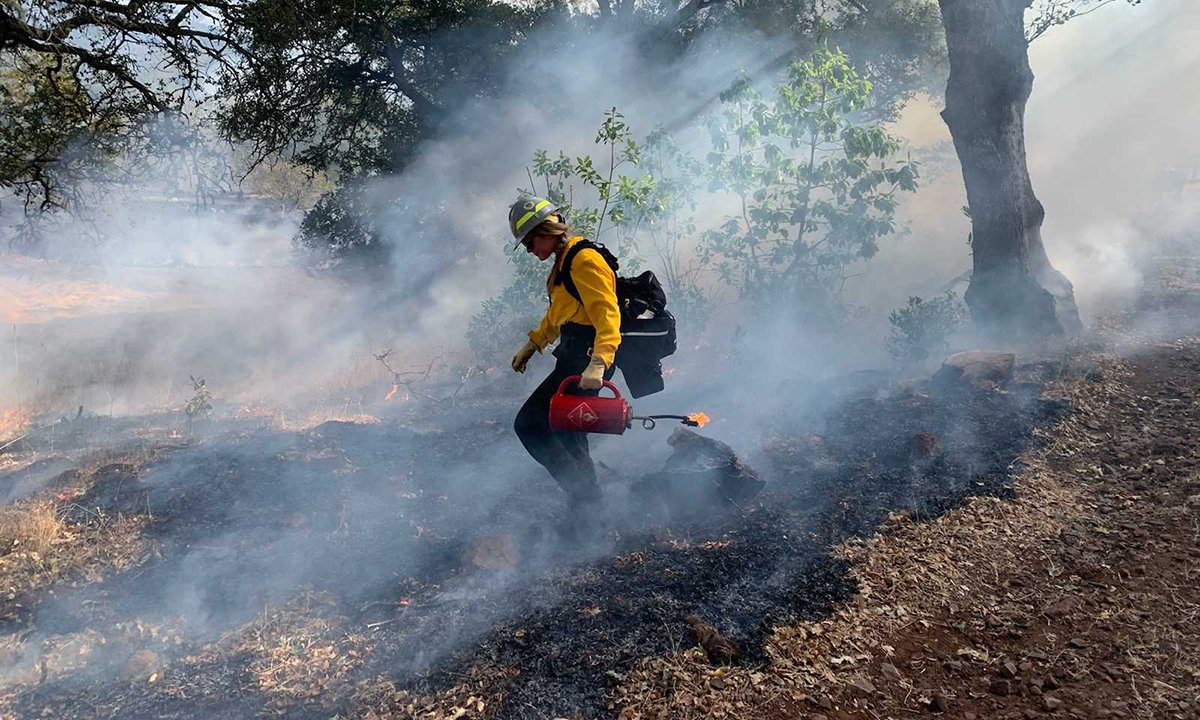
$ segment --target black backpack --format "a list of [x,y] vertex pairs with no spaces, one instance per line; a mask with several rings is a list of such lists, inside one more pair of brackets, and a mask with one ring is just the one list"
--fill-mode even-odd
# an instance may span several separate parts
[[[665,388],[660,360],[673,354],[677,350],[676,320],[666,308],[667,298],[660,282],[652,271],[645,271],[635,277],[617,277],[616,290],[621,316],[621,332],[622,340],[617,353],[615,363],[621,370],[631,394],[635,398],[661,391]],[[584,240],[574,244],[564,257],[554,284],[563,284],[568,293],[582,304],[582,299],[570,275],[570,268],[574,258],[581,250],[589,249],[597,251],[615,273],[619,270],[619,261],[604,245]]]

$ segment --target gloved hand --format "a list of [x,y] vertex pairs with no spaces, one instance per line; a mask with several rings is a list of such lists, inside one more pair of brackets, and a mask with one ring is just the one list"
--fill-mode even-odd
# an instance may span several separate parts
[[537,348],[532,341],[527,341],[517,352],[513,357],[511,363],[513,370],[518,373],[522,373],[526,370],[527,364],[537,350]]
[[593,354],[589,363],[583,372],[580,380],[578,384],[579,388],[585,390],[594,390],[603,387],[604,374],[607,368],[606,364],[602,358]]

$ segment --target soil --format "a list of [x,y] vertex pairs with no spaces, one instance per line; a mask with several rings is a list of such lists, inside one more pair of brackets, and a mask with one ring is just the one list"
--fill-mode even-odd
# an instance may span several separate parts
[[[14,497],[55,502],[68,529],[110,517],[137,531],[120,563],[71,548],[55,573],[33,576],[7,608],[0,653],[4,713],[12,717],[346,717],[499,718],[698,717],[845,718],[937,713],[952,717],[1196,717],[1199,454],[1191,441],[1200,423],[1200,342],[1184,341],[1149,347],[1127,361],[1070,353],[1067,360],[1018,361],[1017,376],[1004,386],[914,383],[884,394],[863,388],[829,399],[820,425],[781,422],[761,450],[743,458],[767,484],[748,504],[723,502],[682,514],[669,507],[626,505],[585,545],[564,542],[553,522],[563,509],[548,480],[528,481],[510,433],[510,399],[474,396],[418,422],[329,422],[301,432],[222,420],[186,442],[126,426],[140,441],[100,459],[56,445],[55,462],[0,478]],[[617,504],[635,481],[621,478],[607,488]],[[91,572],[71,572],[70,563],[94,563]],[[697,626],[713,648],[697,647]]]
[[1193,718],[1200,715],[1200,591],[1195,580],[1200,574],[1200,454],[1193,442],[1200,419],[1200,340],[1192,339],[1146,348],[1128,361],[1107,358],[1081,381],[1057,384],[1051,391],[1072,402],[1074,413],[1045,434],[1048,442],[1026,453],[1012,499],[979,498],[926,524],[897,514],[875,536],[846,543],[839,555],[849,560],[859,593],[824,622],[777,627],[767,643],[769,663],[733,670],[712,667],[694,650],[646,659],[618,686],[615,705],[622,717],[742,717],[836,719],[939,715],[956,718]]
[[[1017,382],[1007,391],[937,390],[920,383],[893,395],[843,398],[823,425],[777,436],[753,462],[762,465],[767,488],[748,505],[724,503],[684,517],[637,511],[608,519],[594,546],[571,547],[547,521],[561,513],[559,496],[541,484],[479,484],[488,475],[520,477],[504,463],[527,462],[512,450],[506,399],[475,398],[419,428],[391,423],[328,423],[304,432],[236,427],[182,447],[174,446],[146,465],[114,463],[97,473],[63,510],[69,522],[97,509],[110,516],[144,518],[143,538],[158,553],[131,568],[76,587],[50,587],[25,603],[6,631],[25,638],[18,665],[41,655],[35,682],[16,685],[12,706],[18,715],[93,716],[98,712],[130,718],[193,717],[198,704],[226,718],[285,712],[290,718],[362,713],[368,700],[383,709],[398,698],[445,696],[466,677],[502,678],[487,704],[489,717],[597,716],[607,711],[614,683],[643,657],[691,643],[686,617],[696,614],[742,648],[742,664],[762,663],[772,627],[825,617],[855,591],[846,561],[829,555],[831,546],[868,533],[898,509],[923,518],[936,516],[972,495],[1009,495],[1012,463],[1034,440],[1034,430],[1062,416],[1066,405],[1038,398],[1038,382]],[[296,616],[309,645],[354,655],[315,696],[277,691],[293,684],[259,670],[279,649],[269,643],[234,644],[299,592],[327,597],[324,623]],[[153,682],[132,683],[112,667],[146,650],[161,662]],[[503,557],[519,557],[516,567],[482,568],[470,560],[482,541],[502,535]],[[47,661],[80,637],[89,637],[86,667]],[[1036,364],[1025,368],[1026,381],[1062,368]],[[389,696],[354,689],[356,685],[395,688]],[[149,637],[125,633],[130,626],[153,628]]]
[[871,717],[922,709],[963,718],[1023,718],[1049,716],[1080,718],[1194,718],[1200,715],[1200,523],[1200,451],[1193,441],[1200,429],[1200,343],[1194,340],[1156,346],[1124,363],[1109,365],[1111,376],[1056,436],[1058,442],[1038,459],[1042,472],[1017,486],[1038,494],[1056,482],[1070,493],[1071,505],[1059,508],[1057,532],[1041,537],[1031,533],[1017,563],[994,566],[990,577],[967,571],[961,579],[974,589],[964,606],[931,607],[920,619],[882,639],[893,651],[858,670],[877,690],[855,698],[847,685],[833,691],[830,718]]

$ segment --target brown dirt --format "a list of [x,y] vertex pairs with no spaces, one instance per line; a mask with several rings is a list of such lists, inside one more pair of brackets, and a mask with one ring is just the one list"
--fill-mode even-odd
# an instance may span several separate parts
[[855,599],[824,622],[776,628],[766,647],[769,663],[759,667],[713,668],[698,649],[646,659],[617,685],[612,708],[623,718],[757,717],[830,719],[902,717],[935,714],[956,718],[1196,718],[1200,713],[1200,449],[1193,442],[1200,430],[1200,340],[1188,340],[1157,346],[1127,362],[1106,357],[1088,378],[1050,390],[1072,402],[1075,412],[1047,434],[1049,443],[1025,456],[1014,500],[979,498],[926,524],[895,515],[880,534],[841,547],[861,588]]

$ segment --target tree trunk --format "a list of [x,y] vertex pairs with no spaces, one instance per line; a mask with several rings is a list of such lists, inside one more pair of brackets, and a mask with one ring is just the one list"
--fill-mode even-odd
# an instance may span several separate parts
[[946,34],[950,68],[943,117],[950,130],[962,168],[972,220],[973,275],[964,297],[976,326],[999,339],[1014,340],[1078,333],[1082,328],[1070,281],[1050,264],[1040,234],[1045,212],[1032,187],[1027,165],[1024,132],[1024,115],[1033,84],[1023,19],[1031,0],[939,0]]

